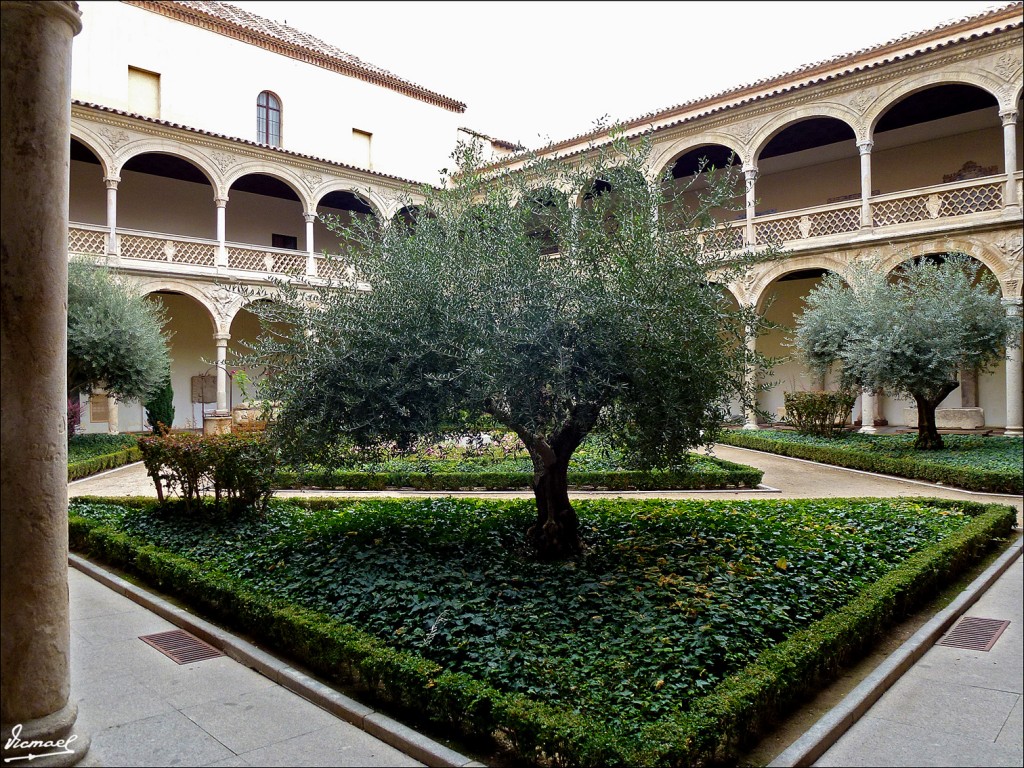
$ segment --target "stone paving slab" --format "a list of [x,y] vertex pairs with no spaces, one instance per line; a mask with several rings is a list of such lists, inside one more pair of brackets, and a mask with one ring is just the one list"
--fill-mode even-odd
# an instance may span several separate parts
[[109,766],[302,765],[407,766],[423,764],[359,728],[344,721],[227,656],[181,666],[136,637],[143,634],[172,630],[175,626],[75,569],[69,569],[72,639],[72,700],[79,703],[79,725],[91,735],[91,747],[84,764]]

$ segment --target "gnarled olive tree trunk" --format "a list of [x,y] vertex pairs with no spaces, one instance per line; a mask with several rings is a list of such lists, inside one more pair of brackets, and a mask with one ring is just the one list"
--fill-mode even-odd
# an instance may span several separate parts
[[914,397],[918,412],[918,436],[914,444],[915,448],[921,450],[939,450],[944,448],[944,443],[936,425],[936,411],[939,404],[953,391],[960,385],[957,381],[950,381],[931,393],[915,392]]
[[582,546],[579,534],[579,522],[578,517],[569,499],[567,478],[568,466],[571,454],[557,455],[552,451],[547,461],[538,453],[531,452],[535,469],[532,485],[537,505],[537,520],[526,533],[539,558],[546,560],[555,560],[573,557],[581,552]]

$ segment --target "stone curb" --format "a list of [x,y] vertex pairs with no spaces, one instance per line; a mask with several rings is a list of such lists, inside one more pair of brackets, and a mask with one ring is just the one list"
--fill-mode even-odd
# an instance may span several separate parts
[[142,589],[78,555],[69,552],[69,565],[177,626],[219,649],[231,658],[255,670],[278,684],[426,765],[444,768],[472,768],[484,765],[463,755],[360,703],[302,672],[276,657],[156,595]]
[[834,707],[824,715],[807,731],[769,764],[769,768],[790,768],[798,766],[811,766],[820,757],[918,660],[933,646],[958,618],[968,610],[1022,554],[1022,538],[1018,528],[1017,538],[999,558],[981,574],[949,605],[938,613],[865,678]]

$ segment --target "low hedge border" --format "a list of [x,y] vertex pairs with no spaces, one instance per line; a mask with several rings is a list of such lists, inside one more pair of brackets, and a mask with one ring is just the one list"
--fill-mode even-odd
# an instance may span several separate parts
[[[453,473],[431,473],[399,472],[375,473],[327,469],[318,471],[278,470],[273,485],[279,489],[382,490],[389,488],[409,488],[426,491],[488,490],[498,491],[529,490],[533,477],[530,472]],[[756,488],[762,480],[762,470],[718,459],[712,459],[718,468],[711,471],[650,472],[638,471],[594,472],[568,472],[568,483],[571,488],[619,491],[634,490],[713,490],[739,488]]]
[[[264,641],[276,651],[303,664],[324,677],[369,694],[372,698],[474,739],[495,742],[513,751],[518,760],[557,765],[661,765],[686,766],[728,763],[784,710],[863,653],[889,626],[933,596],[944,584],[974,563],[998,541],[1006,541],[1015,524],[1016,514],[1010,506],[928,499],[935,506],[960,509],[975,517],[962,531],[917,554],[863,591],[853,602],[765,652],[744,670],[723,680],[711,693],[694,701],[689,710],[654,723],[637,742],[618,739],[607,724],[515,694],[504,693],[463,673],[447,672],[433,662],[392,648],[366,633],[322,614],[259,595],[241,581],[80,516],[69,518],[70,548],[139,576],[154,588],[186,600],[192,609]],[[156,506],[150,499],[102,498],[94,501],[135,507]]]
[[138,447],[133,446],[124,450],[79,461],[68,465],[68,482],[84,478],[102,471],[119,467],[124,465],[142,460],[142,454]]
[[722,444],[759,450],[780,455],[811,460],[843,467],[943,484],[974,491],[1016,495],[1024,493],[1024,478],[1022,474],[964,467],[944,466],[910,458],[882,456],[844,447],[826,447],[775,439],[758,434],[753,431],[723,430],[718,441]]

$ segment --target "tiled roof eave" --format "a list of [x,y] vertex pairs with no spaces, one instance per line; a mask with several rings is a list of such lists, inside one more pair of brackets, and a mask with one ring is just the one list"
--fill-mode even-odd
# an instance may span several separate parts
[[465,113],[466,104],[413,83],[390,73],[338,57],[302,44],[286,40],[276,36],[171,0],[121,0],[126,3],[183,22],[256,45],[276,53],[387,88],[456,113]]
[[117,109],[94,103],[73,99],[72,105],[129,118],[151,124],[213,138],[220,139],[299,159],[317,162],[334,167],[367,175],[413,187],[434,186],[425,183],[348,164],[312,155],[297,152],[266,144],[188,126]]
[[[621,126],[632,138],[675,127],[728,110],[748,105],[762,100],[867,71],[960,44],[1021,28],[1024,24],[1020,19],[1014,19],[999,27],[940,41],[886,58],[867,61],[805,80],[794,81],[769,91],[757,90],[774,82],[782,82],[803,71],[819,67],[821,63],[779,76],[738,87],[625,121]],[[603,129],[564,139],[533,151],[540,155],[548,155],[563,148],[607,138],[607,131]],[[483,166],[482,170],[499,168],[525,159],[531,153],[520,153]],[[669,118],[672,114],[700,108],[705,103],[706,108],[671,122],[654,125],[657,121]],[[569,152],[560,157],[574,157],[591,151],[595,146],[589,145]],[[890,47],[890,43],[856,54],[861,58],[870,53]],[[734,98],[744,92],[751,92],[748,96]],[[854,53],[837,58],[852,58]],[[607,139],[596,146],[608,144]]]

